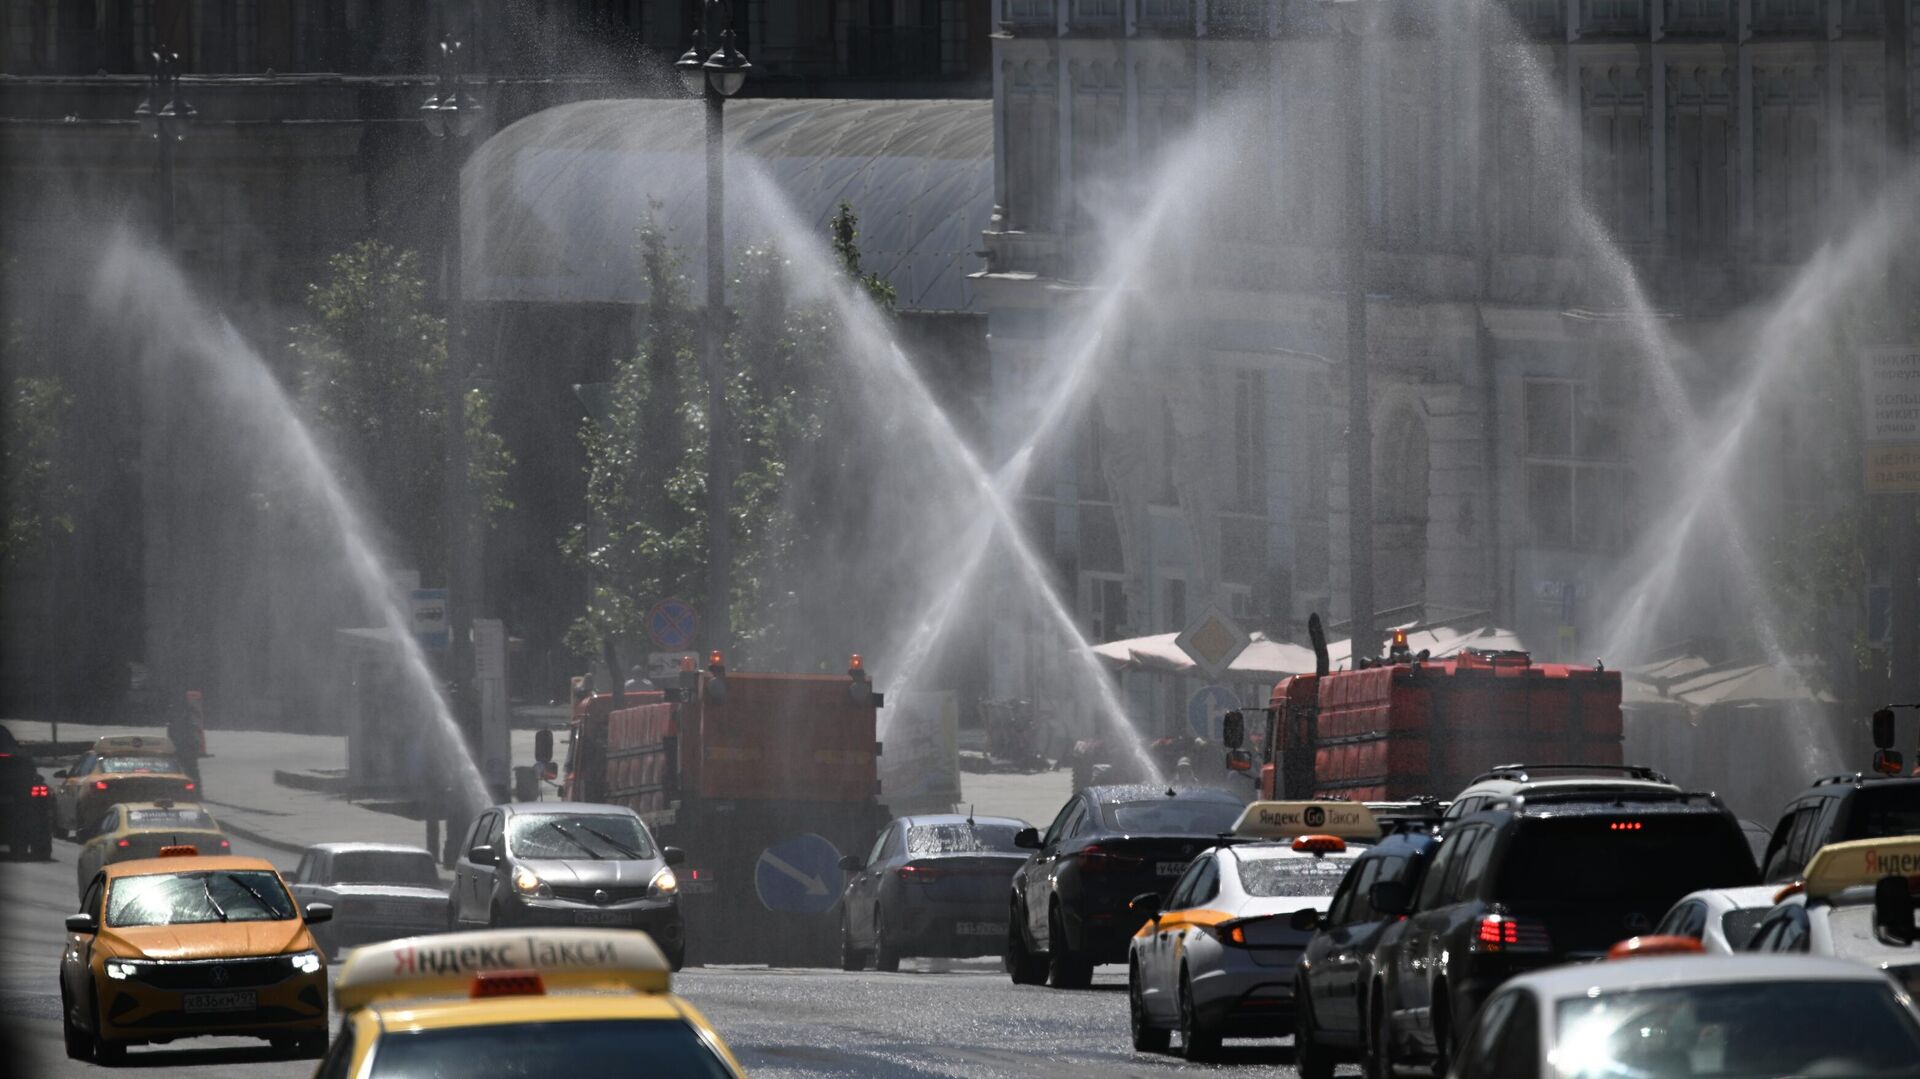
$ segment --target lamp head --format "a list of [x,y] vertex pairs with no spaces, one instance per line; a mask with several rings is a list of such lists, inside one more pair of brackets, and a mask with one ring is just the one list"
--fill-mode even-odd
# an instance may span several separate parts
[[698,96],[704,93],[706,78],[703,68],[705,61],[702,49],[702,36],[699,30],[695,30],[688,50],[679,57],[675,64],[675,69],[689,93]]
[[734,30],[728,29],[721,34],[721,47],[708,58],[704,65],[708,83],[722,97],[732,97],[741,90],[752,65],[736,48]]

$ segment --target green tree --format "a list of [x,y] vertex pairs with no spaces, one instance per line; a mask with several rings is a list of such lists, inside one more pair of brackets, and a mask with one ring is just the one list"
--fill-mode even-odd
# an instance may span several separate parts
[[[370,239],[329,258],[327,279],[308,287],[307,304],[310,320],[292,331],[300,396],[334,451],[362,485],[373,514],[393,534],[396,555],[419,567],[425,579],[445,579],[446,520],[443,509],[445,395],[442,380],[447,350],[447,321],[429,311],[426,285],[417,254]],[[491,425],[491,404],[480,390],[469,390],[464,401],[470,488],[477,514],[468,526],[479,530],[510,505],[503,491],[513,460]]]
[[5,522],[1,551],[9,570],[39,564],[48,556],[52,544],[75,530],[74,507],[78,491],[62,450],[62,435],[74,401],[58,376],[51,374],[17,374],[8,380],[4,422]]

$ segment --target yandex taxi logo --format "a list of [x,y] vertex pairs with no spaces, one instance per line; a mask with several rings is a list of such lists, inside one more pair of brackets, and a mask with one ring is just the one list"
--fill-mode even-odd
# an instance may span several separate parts
[[350,1010],[384,999],[467,996],[476,975],[509,971],[538,973],[546,988],[624,988],[638,992],[666,992],[670,987],[670,965],[653,941],[644,934],[592,929],[533,929],[483,931],[401,939],[362,947],[352,951],[335,984],[339,1007]]
[[1920,876],[1920,835],[1857,840],[1829,845],[1817,851],[1805,870],[1804,878],[1807,895],[1813,899],[1826,898],[1846,888],[1872,884],[1884,876]]
[[1259,801],[1250,804],[1235,823],[1231,832],[1236,836],[1276,840],[1291,839],[1310,834],[1335,836],[1348,841],[1375,841],[1382,833],[1372,812],[1366,805],[1358,803],[1311,801]]
[[557,966],[609,966],[618,960],[617,948],[610,941],[547,941],[530,938],[523,941],[433,947],[407,946],[394,951],[394,976],[464,974],[481,971],[530,968],[541,969]]

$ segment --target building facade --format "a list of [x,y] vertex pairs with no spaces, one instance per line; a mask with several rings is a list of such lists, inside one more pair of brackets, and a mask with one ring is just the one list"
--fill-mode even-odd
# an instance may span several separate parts
[[[1348,199],[1361,200],[1370,369],[1376,624],[1468,618],[1514,627],[1539,655],[1592,658],[1612,588],[1653,514],[1650,446],[1668,446],[1671,423],[1644,355],[1681,352],[1679,379],[1712,381],[1738,365],[1705,345],[1740,307],[1774,296],[1821,243],[1859,226],[1869,195],[1903,163],[1916,112],[1912,0],[1504,0],[1450,6],[1383,0],[1348,39],[1316,0],[1000,0],[993,76],[999,159],[996,220],[981,281],[1000,403],[1017,402],[1075,317],[1058,299],[1099,280],[1101,262],[1137,239],[1096,204],[1115,175],[1152,176],[1162,153],[1218,155],[1221,177],[1190,184],[1204,221],[1173,247],[1188,258],[1112,328],[1119,345],[1067,450],[1027,487],[1027,518],[1091,640],[1178,631],[1210,601],[1276,638],[1302,640],[1309,611],[1343,623],[1348,609],[1346,311],[1341,270]],[[995,656],[1004,693],[1042,692],[1025,642],[1012,641]],[[1189,685],[1151,688],[1133,687],[1143,714],[1177,717]],[[1211,116],[1229,137],[1179,141]],[[1347,137],[1360,138],[1361,173],[1347,171]],[[1028,434],[1002,430],[1003,457]]]

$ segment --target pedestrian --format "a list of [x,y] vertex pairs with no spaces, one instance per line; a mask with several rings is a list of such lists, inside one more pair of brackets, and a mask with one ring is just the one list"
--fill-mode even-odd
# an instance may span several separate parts
[[168,735],[176,756],[186,775],[193,781],[204,799],[205,787],[198,762],[205,754],[204,731],[204,698],[200,690],[187,690],[183,706],[169,714]]

